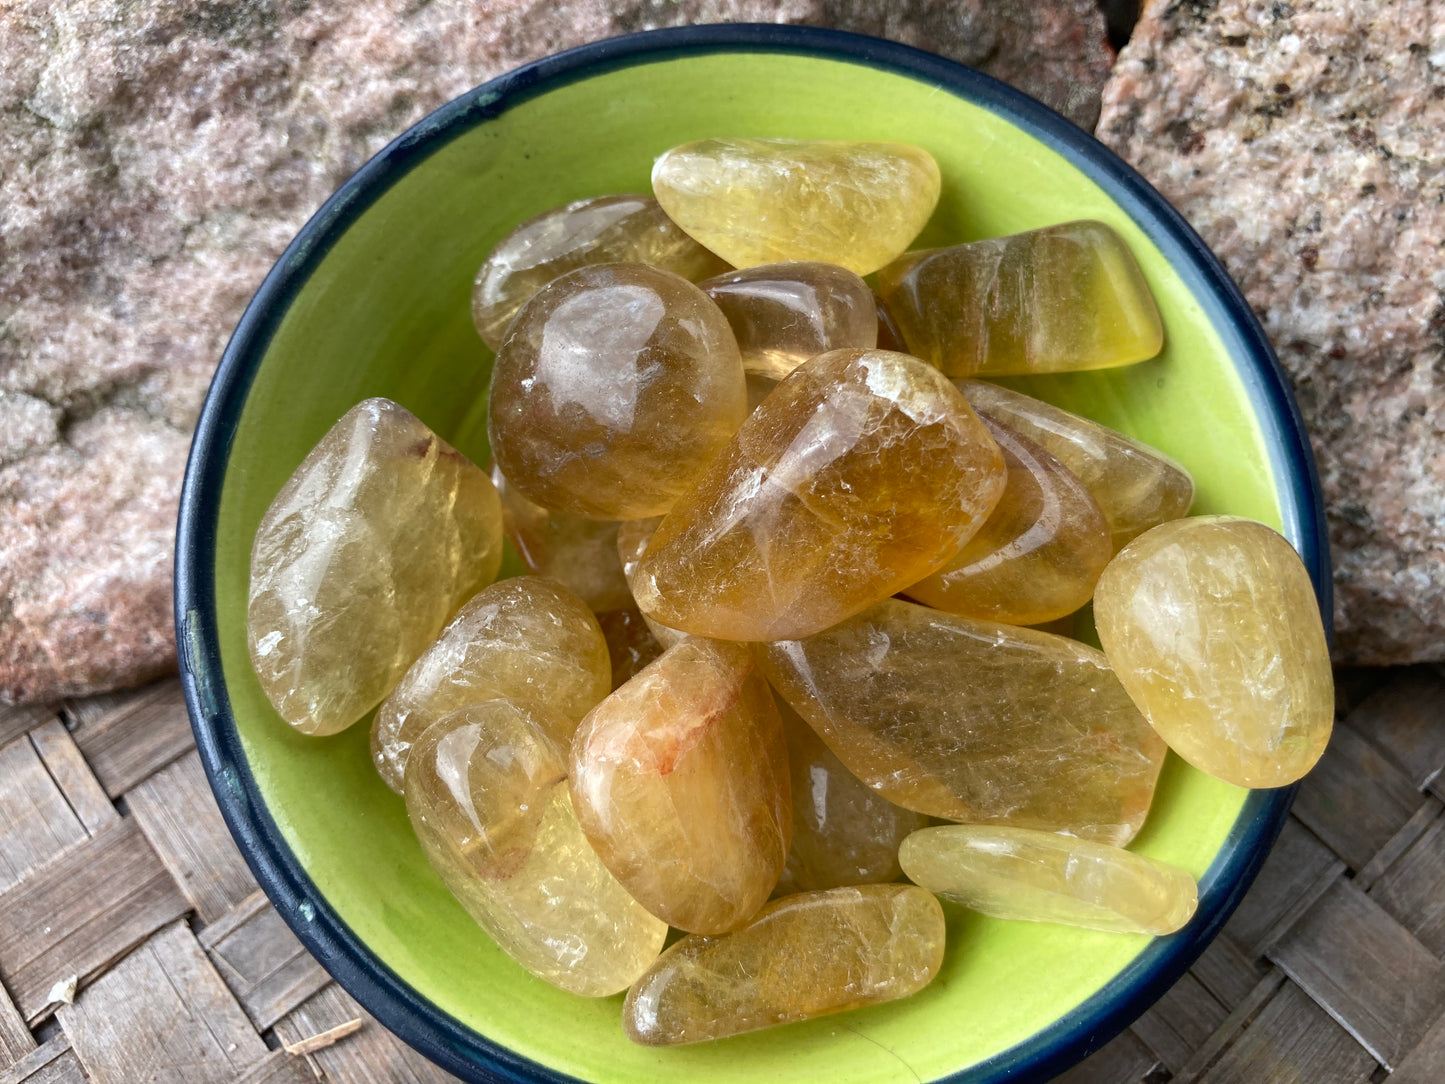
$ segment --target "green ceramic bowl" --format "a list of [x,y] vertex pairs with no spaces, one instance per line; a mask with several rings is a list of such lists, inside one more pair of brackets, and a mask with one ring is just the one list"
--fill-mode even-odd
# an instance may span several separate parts
[[1189,929],[1158,941],[949,912],[949,952],[938,980],[909,1001],[690,1048],[653,1050],[628,1044],[619,1025],[620,997],[589,1001],[560,992],[514,966],[451,899],[422,856],[398,798],[383,786],[369,763],[367,721],[331,739],[301,737],[276,717],[250,670],[244,634],[249,546],[262,512],[308,449],[358,399],[383,395],[401,402],[479,463],[487,459],[484,404],[491,360],[468,320],[471,277],[493,244],[522,219],[577,197],[646,190],[652,160],[671,145],[716,134],[911,141],[933,152],[945,178],[941,202],[921,244],[984,238],[1085,216],[1110,222],[1130,242],[1159,301],[1168,340],[1161,358],[1132,368],[1021,384],[1030,391],[1136,435],[1185,462],[1199,483],[1196,511],[1242,513],[1281,529],[1303,554],[1328,614],[1327,560],[1313,462],[1288,391],[1257,324],[1214,258],[1153,189],[1083,132],[998,82],[931,55],[868,38],[799,28],[730,26],[655,32],[595,44],[534,64],[470,92],[413,127],[354,176],[305,227],[261,287],[224,356],[198,426],[182,502],[177,561],[177,624],[186,692],[201,752],[222,810],[251,866],[283,917],[338,980],[384,1023],[453,1073],[471,1080],[871,1082],[1042,1080],[1086,1054],[1143,1011],[1199,953],[1244,891],[1283,821],[1290,792],[1243,792],[1170,759],[1137,851],[1186,867],[1201,879],[1201,907]]

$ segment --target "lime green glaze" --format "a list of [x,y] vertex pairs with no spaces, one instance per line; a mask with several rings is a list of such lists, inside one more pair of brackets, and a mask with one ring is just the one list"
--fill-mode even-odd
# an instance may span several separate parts
[[[400,401],[478,460],[487,457],[479,402],[491,359],[469,326],[468,299],[472,275],[491,246],[518,221],[580,196],[645,190],[653,156],[677,143],[718,134],[906,140],[930,149],[945,177],[942,202],[921,243],[976,239],[1080,217],[1102,218],[1132,245],[1161,306],[1168,344],[1161,359],[1130,368],[1014,384],[1121,428],[1173,454],[1196,474],[1200,511],[1240,513],[1279,526],[1280,514],[1263,440],[1218,335],[1155,248],[1106,196],[1065,160],[993,115],[928,85],[858,65],[775,54],[733,54],[652,63],[598,76],[525,102],[449,143],[379,199],[326,257],[283,321],[253,386],[231,454],[221,506],[216,575],[224,673],[246,754],[273,817],[322,895],[388,967],[460,1022],[545,1065],[590,1081],[915,1081],[957,1071],[1031,1036],[1108,983],[1148,940],[952,914],[950,948],[941,979],[911,1001],[695,1048],[652,1050],[629,1045],[619,1027],[620,998],[589,1002],[560,992],[517,969],[465,916],[428,868],[406,824],[402,803],[375,777],[367,753],[367,721],[329,740],[296,736],[272,713],[249,669],[243,630],[249,545],[258,520],[284,479],[334,420],[363,396],[385,395]],[[1225,839],[1246,795],[1172,760],[1138,850],[1202,873]]]

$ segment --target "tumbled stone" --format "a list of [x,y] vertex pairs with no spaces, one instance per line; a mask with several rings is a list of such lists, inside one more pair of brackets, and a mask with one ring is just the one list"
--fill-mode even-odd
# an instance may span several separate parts
[[878,327],[874,295],[864,280],[841,266],[816,262],[789,262],[730,271],[697,284],[723,311],[736,337],[746,372],[775,380],[781,379],[807,359],[830,350],[849,348],[873,349],[877,345]]
[[668,215],[688,234],[738,269],[787,261],[816,261],[839,265],[862,276],[877,270],[901,254],[927,223],[938,200],[941,184],[939,169],[929,152],[908,144],[785,139],[722,138],[702,140],[672,148],[656,161],[652,174],[653,192]]
[[650,1045],[676,1045],[719,1038],[904,998],[925,987],[939,971],[945,946],[945,922],[941,907],[930,893],[912,885],[867,885],[791,895],[771,902],[743,928],[721,936],[687,936],[663,953],[629,991],[623,1007],[623,1027],[630,1040]]
[[1011,624],[1036,625],[1057,619],[1088,603],[1098,578],[1112,554],[1111,535],[1102,510],[1080,481],[1040,446],[980,414],[1003,454],[1009,474],[1002,498],[980,530],[945,568],[906,589],[905,594],[925,604],[962,615]]
[[898,807],[874,792],[848,770],[786,702],[777,703],[787,741],[793,808],[793,840],[775,895],[897,880],[902,876],[898,858],[898,847],[909,834],[928,825],[929,817]]
[[501,558],[501,511],[497,492],[484,473],[399,404],[379,398],[362,401],[335,424],[298,466],[263,515],[252,546],[247,627],[249,654],[261,686],[280,716],[303,733],[327,736],[349,727],[387,695],[461,604],[498,574]]
[[582,268],[555,279],[531,298],[516,317],[498,353],[492,375],[488,427],[496,464],[519,490],[546,508],[596,519],[625,520],[663,514],[691,486],[735,432],[746,413],[746,387],[737,344],[722,312],[695,286],[673,273],[642,265],[613,263]]
[[1111,532],[1114,551],[1156,524],[1186,516],[1194,496],[1194,481],[1185,468],[1161,452],[1106,426],[1018,392],[981,381],[958,382],[970,403],[1010,429],[1040,445],[1081,481],[1100,505]]
[[846,766],[877,793],[905,808],[950,820],[1060,831],[1121,846],[1137,833],[1149,809],[1166,747],[1131,701],[1101,652],[1072,640],[1031,629],[973,620],[890,598],[837,627],[808,638],[760,645],[759,657],[770,683],[805,719]]
[[410,821],[427,859],[468,913],[512,958],[535,975],[567,991],[585,996],[607,996],[628,987],[658,955],[666,936],[666,925],[646,912],[606,870],[579,828],[565,780],[564,750],[548,736],[559,724],[545,718],[547,712],[498,699],[479,702],[442,717],[419,738],[406,765],[405,796]]
[[909,253],[879,272],[879,290],[912,353],[932,363],[951,376],[1028,374],[1098,369],[1132,364],[1155,356],[1162,346],[1163,332],[1158,310],[1136,260],[1119,235],[1102,222],[1077,221],[989,240]]
[[585,518],[552,511],[532,501],[509,482],[495,464],[489,472],[501,498],[504,532],[530,573],[552,579],[571,590],[596,613],[629,607],[633,600],[617,554],[617,522]]
[[480,336],[494,352],[499,346],[512,319],[525,302],[550,281],[579,267],[612,262],[637,262],[668,270],[694,282],[725,271],[725,263],[682,231],[650,196],[641,195],[614,195],[579,200],[542,213],[522,223],[497,244],[479,270],[472,291],[472,318]]
[[904,870],[913,882],[954,903],[997,918],[1064,924],[1109,932],[1167,935],[1185,926],[1197,907],[1197,886],[1193,877],[1182,869],[1115,847],[1045,832],[993,826],[949,825],[922,829],[905,839],[899,857]]
[[580,599],[556,582],[535,576],[505,579],[475,595],[410,668],[378,710],[371,731],[372,756],[381,777],[394,790],[401,792],[406,764],[412,744],[440,717],[469,704],[499,697],[543,709],[559,728],[551,738],[565,746],[580,719],[611,690],[609,651],[598,622]]
[[776,706],[746,646],[687,638],[598,705],[581,724],[572,742],[570,782],[579,821],[606,866],[650,912],[677,928],[700,933],[718,933],[735,928],[752,916],[774,888],[787,854],[792,829],[786,745]]
[[745,421],[736,436],[662,522],[628,579],[642,613],[671,628],[722,639],[764,641],[812,635],[929,575],[951,559],[987,518],[1001,495],[1007,475],[999,449],[967,402],[937,370],[909,356],[881,351],[842,350],[818,356],[793,371]]
[[1333,678],[1318,603],[1307,572],[1290,543],[1265,525],[1229,516],[1207,516],[1166,523],[1139,537],[1116,556],[1098,582],[1094,613],[1101,642],[1124,687],[1171,748],[1198,769],[1242,787],[1280,787],[1302,778],[1322,755],[1331,733],[1334,708]]
[[611,663],[611,687],[615,691],[662,654],[664,647],[652,633],[644,617],[634,605],[626,608],[598,613],[597,618],[610,655]]

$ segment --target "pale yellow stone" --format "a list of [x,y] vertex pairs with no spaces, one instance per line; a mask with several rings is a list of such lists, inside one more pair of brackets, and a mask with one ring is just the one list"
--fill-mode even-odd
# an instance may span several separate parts
[[860,275],[869,274],[900,255],[923,228],[937,203],[942,186],[938,166],[928,151],[906,144],[784,139],[731,138],[702,140],[673,148],[658,159],[651,174],[654,193],[668,215],[688,234],[737,268],[788,261],[817,261],[840,265]]
[[1303,777],[1318,760],[1330,739],[1334,710],[1334,687],[1326,639],[1310,577],[1290,543],[1267,526],[1234,517],[1210,516],[1175,521],[1154,528],[1125,547],[1106,568],[1097,588],[1094,611],[1100,639],[1126,690],[1172,749],[1198,769],[1244,788],[1283,787]]
[[258,525],[251,552],[247,637],[252,666],[268,698],[282,718],[304,734],[329,735],[351,726],[387,694],[465,600],[496,577],[501,561],[501,508],[496,490],[483,472],[397,403],[379,398],[366,400],[347,412],[314,447],[279,491]]
[[915,883],[944,898],[981,913],[998,918],[1063,924],[1110,932],[1168,935],[1184,927],[1197,907],[1197,884],[1186,870],[1114,847],[1044,832],[994,826],[950,825],[922,829],[905,839],[899,857],[905,872]]

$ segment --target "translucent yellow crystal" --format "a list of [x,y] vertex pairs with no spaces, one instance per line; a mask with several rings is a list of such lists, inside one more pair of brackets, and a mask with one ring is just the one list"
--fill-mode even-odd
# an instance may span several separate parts
[[939,896],[981,913],[999,918],[1064,924],[1111,932],[1165,935],[1184,927],[1197,907],[1197,887],[1193,877],[1182,869],[1115,847],[1044,832],[994,826],[952,825],[922,829],[905,839],[898,858],[910,879]]
[[879,290],[912,353],[936,365],[950,376],[1001,375],[1087,370],[1127,365],[1153,357],[1162,347],[1163,333],[1157,307],[1135,259],[1121,238],[1107,224],[1080,220],[995,239],[908,253],[879,273]]
[[745,927],[721,936],[688,936],[667,949],[629,991],[623,1007],[623,1028],[631,1040],[650,1045],[676,1045],[720,1038],[908,997],[928,984],[940,969],[945,945],[945,922],[941,907],[931,894],[912,885],[867,885],[791,895],[771,902]]
[[1062,831],[1121,846],[1136,834],[1147,814],[1165,753],[1164,743],[1139,713],[1099,652],[1078,642],[1030,629],[974,620],[891,599],[811,638],[758,645],[758,655],[771,684],[807,721],[846,766],[877,793],[904,808],[951,820]]
[[561,728],[551,736],[565,746],[580,719],[610,691],[609,651],[597,621],[582,601],[555,581],[529,576],[503,580],[476,594],[416,661],[377,711],[371,734],[372,759],[386,784],[400,793],[410,748],[425,730],[444,715],[472,703],[500,697],[545,709],[547,718]]
[[957,382],[971,404],[1014,431],[1042,446],[1082,482],[1099,504],[1109,525],[1115,551],[1150,527],[1186,515],[1194,497],[1194,483],[1186,469],[1160,451],[1091,420],[1026,395],[984,381]]
[[696,286],[671,273],[643,265],[616,263],[583,268],[554,280],[532,297],[517,316],[499,350],[492,375],[488,424],[493,454],[504,475],[530,499],[550,509],[595,519],[622,520],[663,514],[691,486],[735,432],[746,413],[746,384],[736,341],[721,311]]
[[651,174],[654,193],[667,214],[687,233],[735,267],[803,260],[838,264],[860,275],[870,274],[902,253],[925,225],[938,201],[941,181],[936,161],[924,150],[907,144],[737,138],[703,140],[673,148],[658,159]]
[[1334,708],[1332,671],[1318,605],[1307,571],[1289,542],[1264,525],[1232,517],[1212,516],[1173,521],[1141,535],[1114,558],[1097,584],[1094,612],[1100,639],[1124,687],[1171,748],[1198,769],[1242,787],[1284,787],[1305,775],[1323,753],[1331,732]]
[[501,510],[496,490],[483,472],[402,407],[387,399],[367,399],[347,412],[316,445],[282,487],[261,520],[252,546],[247,624],[249,654],[261,686],[279,715],[304,734],[334,734],[358,720],[387,694],[465,600],[495,578],[501,562]]
[[618,195],[583,199],[545,212],[519,225],[493,249],[477,274],[472,296],[472,318],[481,337],[495,352],[516,312],[536,291],[558,276],[579,267],[608,262],[638,262],[665,269],[695,282],[726,270],[724,262],[690,238],[670,220],[655,200],[646,195]]
[[476,922],[516,961],[537,976],[577,995],[604,996],[623,990],[641,974],[662,948],[667,927],[636,903],[600,862],[578,826],[564,777],[563,751],[547,735],[556,725],[545,720],[543,709],[525,709],[504,699],[478,703],[441,718],[418,739],[406,764],[405,795],[412,826],[431,865]]

